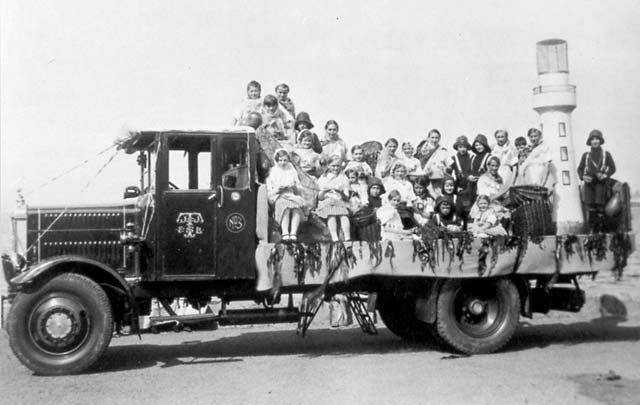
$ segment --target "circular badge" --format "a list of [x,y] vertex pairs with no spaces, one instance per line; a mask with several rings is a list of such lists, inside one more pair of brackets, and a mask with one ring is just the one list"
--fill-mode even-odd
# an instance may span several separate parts
[[246,225],[246,221],[243,215],[239,213],[232,213],[227,217],[226,222],[226,227],[230,232],[234,233],[238,233],[244,230]]

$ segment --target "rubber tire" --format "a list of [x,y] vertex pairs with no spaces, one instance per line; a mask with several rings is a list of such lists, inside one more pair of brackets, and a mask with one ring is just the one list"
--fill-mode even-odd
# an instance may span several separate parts
[[[467,354],[483,354],[495,352],[501,348],[510,340],[514,333],[519,319],[520,309],[520,300],[518,290],[511,280],[504,278],[496,279],[480,280],[476,279],[472,280],[449,279],[444,284],[441,289],[437,300],[436,332],[443,342],[456,351]],[[460,323],[456,314],[456,306],[460,303],[458,295],[467,290],[495,296],[496,312],[495,320],[488,322],[486,331],[482,333],[469,333],[460,327]]]
[[415,314],[415,307],[416,301],[415,297],[397,297],[389,295],[379,295],[377,303],[377,308],[381,318],[387,328],[396,335],[406,340],[417,342],[432,341],[432,336],[428,324],[418,319]]
[[[82,275],[70,273],[66,273],[57,276],[48,281],[39,288],[24,292],[18,293],[11,306],[7,321],[7,329],[10,345],[17,358],[28,368],[40,375],[59,375],[80,373],[93,365],[104,352],[110,343],[113,331],[113,318],[110,302],[105,292],[97,283]],[[66,353],[57,354],[48,352],[37,344],[31,333],[30,320],[31,315],[35,313],[39,305],[47,301],[48,297],[56,296],[71,300],[81,306],[88,321],[88,325],[84,340]]]

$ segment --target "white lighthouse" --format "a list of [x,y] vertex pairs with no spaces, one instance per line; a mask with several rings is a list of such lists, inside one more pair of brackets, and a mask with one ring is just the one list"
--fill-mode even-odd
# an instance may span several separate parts
[[538,86],[533,89],[533,108],[540,116],[544,142],[548,144],[552,154],[552,173],[555,173],[557,180],[553,197],[554,218],[557,222],[558,234],[574,234],[584,232],[584,218],[580,198],[578,183],[577,169],[571,123],[571,114],[576,106],[576,87],[569,82],[567,42],[559,39],[548,39],[537,43],[537,58]]

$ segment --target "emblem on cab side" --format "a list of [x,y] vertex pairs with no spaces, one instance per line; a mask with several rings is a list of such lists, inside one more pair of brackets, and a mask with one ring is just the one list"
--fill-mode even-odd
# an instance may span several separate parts
[[232,213],[227,217],[226,222],[226,227],[230,232],[234,233],[238,233],[245,229],[246,221],[243,215],[239,213]]
[[179,234],[182,234],[185,239],[191,239],[203,233],[204,229],[202,225],[204,224],[204,220],[200,212],[188,212],[184,213],[180,212],[177,218],[176,222],[178,225],[176,229]]

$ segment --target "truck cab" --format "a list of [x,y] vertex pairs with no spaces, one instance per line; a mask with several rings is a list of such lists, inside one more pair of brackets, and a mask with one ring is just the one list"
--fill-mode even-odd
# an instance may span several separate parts
[[150,162],[146,166],[148,191],[140,197],[140,208],[145,210],[147,215],[141,215],[142,223],[137,227],[149,232],[144,238],[152,242],[149,247],[154,254],[145,271],[141,275],[144,280],[172,281],[183,280],[253,280],[255,272],[253,256],[246,253],[254,251],[256,243],[255,225],[257,187],[256,176],[256,140],[252,131],[206,132],[141,132],[133,135],[132,145],[127,148],[127,152],[137,152],[146,157],[138,160]]

